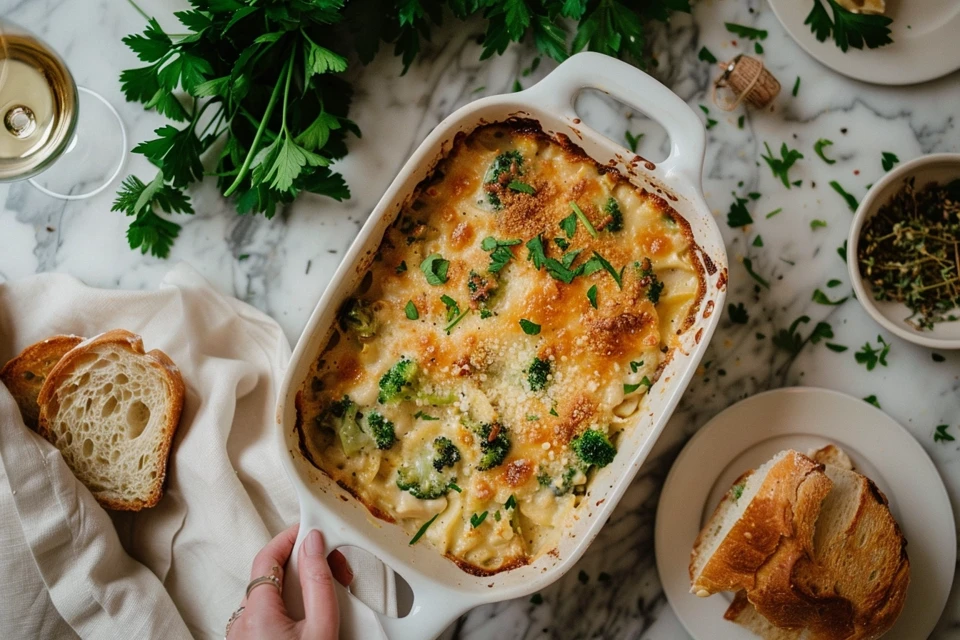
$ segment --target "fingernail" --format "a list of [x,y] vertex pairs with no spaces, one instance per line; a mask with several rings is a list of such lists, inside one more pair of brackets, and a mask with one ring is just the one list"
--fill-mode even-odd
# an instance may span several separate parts
[[308,556],[321,556],[323,553],[323,541],[320,532],[316,530],[311,530],[304,541],[304,547],[305,551]]

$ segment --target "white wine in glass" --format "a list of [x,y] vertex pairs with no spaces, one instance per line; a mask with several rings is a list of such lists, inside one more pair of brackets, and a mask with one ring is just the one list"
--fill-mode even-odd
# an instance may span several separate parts
[[102,96],[77,85],[63,60],[41,40],[12,23],[0,19],[0,159],[0,182],[28,179],[37,188],[48,195],[63,199],[79,199],[92,196],[106,188],[120,174],[126,149],[126,134],[117,112]]

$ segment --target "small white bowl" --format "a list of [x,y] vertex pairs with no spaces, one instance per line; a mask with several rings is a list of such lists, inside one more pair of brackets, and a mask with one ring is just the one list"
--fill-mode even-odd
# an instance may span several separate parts
[[876,300],[861,276],[857,257],[860,231],[867,220],[900,189],[906,179],[910,177],[916,177],[915,187],[919,189],[931,182],[944,183],[960,178],[960,154],[952,153],[924,155],[897,167],[889,172],[873,185],[858,207],[848,237],[847,262],[849,275],[857,298],[872,318],[887,330],[906,340],[925,347],[943,349],[960,349],[960,321],[936,323],[933,329],[920,331],[905,321],[912,313],[905,304],[893,302],[881,302]]

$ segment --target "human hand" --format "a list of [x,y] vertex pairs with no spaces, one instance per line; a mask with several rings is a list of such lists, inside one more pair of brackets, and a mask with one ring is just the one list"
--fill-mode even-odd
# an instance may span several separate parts
[[232,624],[228,624],[227,640],[258,640],[266,638],[280,640],[337,640],[339,632],[339,614],[333,578],[345,586],[350,585],[353,575],[343,555],[335,550],[327,557],[325,542],[321,533],[313,529],[305,538],[298,555],[300,582],[303,595],[305,619],[297,621],[289,617],[278,586],[283,584],[284,567],[291,556],[298,533],[299,525],[294,525],[271,540],[254,558],[250,581],[263,576],[273,576],[278,580],[275,584],[265,582],[249,591],[249,596],[244,598],[238,613],[234,615]]

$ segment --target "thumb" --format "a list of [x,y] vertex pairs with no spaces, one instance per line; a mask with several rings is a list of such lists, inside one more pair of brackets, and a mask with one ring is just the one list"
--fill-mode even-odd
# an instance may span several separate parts
[[306,537],[299,552],[300,580],[303,596],[306,632],[303,637],[335,640],[339,634],[339,614],[333,576],[326,558],[326,547],[322,534],[316,530],[311,530]]

